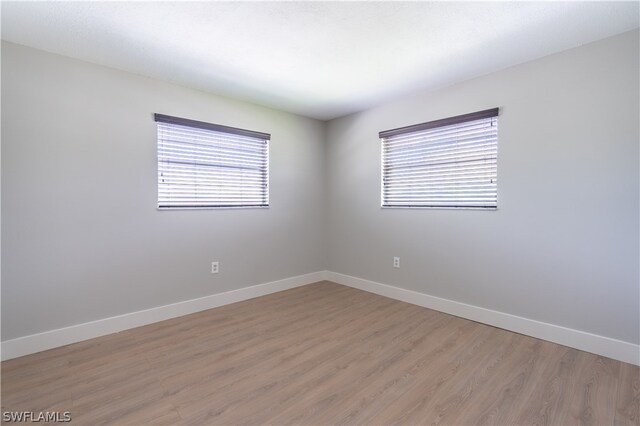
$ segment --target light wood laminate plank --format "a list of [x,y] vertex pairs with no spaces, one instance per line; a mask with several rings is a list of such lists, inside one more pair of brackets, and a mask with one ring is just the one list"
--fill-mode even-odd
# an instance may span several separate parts
[[71,411],[73,424],[224,424],[228,425],[287,424],[309,425],[400,424],[452,424],[639,425],[640,369],[631,365],[328,282],[321,282],[189,315],[3,362],[1,366],[2,411]]

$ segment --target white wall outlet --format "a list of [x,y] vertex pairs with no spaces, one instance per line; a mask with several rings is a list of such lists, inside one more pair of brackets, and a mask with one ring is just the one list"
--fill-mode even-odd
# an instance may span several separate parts
[[211,273],[213,274],[217,274],[219,271],[219,262],[217,261],[215,261],[211,263]]
[[394,257],[393,260],[393,267],[396,268],[400,268],[400,258],[398,257]]

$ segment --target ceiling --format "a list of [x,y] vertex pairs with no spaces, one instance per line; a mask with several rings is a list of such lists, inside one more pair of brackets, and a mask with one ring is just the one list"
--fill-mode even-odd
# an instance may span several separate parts
[[637,28],[639,24],[639,2],[263,2],[14,2],[2,1],[2,39],[36,48],[315,118],[326,120],[352,113],[415,91],[431,90]]

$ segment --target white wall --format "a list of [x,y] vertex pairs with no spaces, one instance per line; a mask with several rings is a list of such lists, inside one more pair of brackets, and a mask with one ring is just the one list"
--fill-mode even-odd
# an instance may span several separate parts
[[[9,339],[315,271],[323,270],[323,206],[324,142],[325,126],[322,122],[211,95],[135,75],[3,42],[2,56],[2,341]],[[270,209],[156,211],[156,125],[151,116],[156,112],[270,133]],[[210,275],[210,261],[220,260],[221,273]]]
[[[637,30],[433,92],[410,96],[366,111],[331,121],[327,132],[327,208],[329,236],[327,262],[328,270],[633,343],[640,341],[639,248],[639,35]],[[498,211],[380,209],[380,131],[494,107],[499,107]],[[401,269],[392,269],[392,256],[401,257]]]

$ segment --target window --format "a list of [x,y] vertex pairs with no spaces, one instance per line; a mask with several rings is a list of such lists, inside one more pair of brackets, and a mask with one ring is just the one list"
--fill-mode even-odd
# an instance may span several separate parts
[[158,208],[163,209],[186,208],[257,207],[269,207],[268,179],[268,147],[270,138],[269,134],[251,131],[163,115],[155,113],[154,118],[157,123],[158,141]]
[[396,129],[379,132],[382,142],[382,207],[425,208],[468,208],[497,209],[497,154],[498,108],[487,110]]

